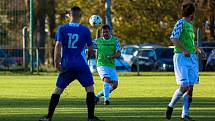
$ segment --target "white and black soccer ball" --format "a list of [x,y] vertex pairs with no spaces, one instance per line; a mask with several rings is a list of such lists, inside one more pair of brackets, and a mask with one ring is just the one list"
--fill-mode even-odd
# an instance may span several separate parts
[[89,20],[90,25],[94,27],[94,26],[98,26],[102,24],[102,18],[98,15],[92,15]]

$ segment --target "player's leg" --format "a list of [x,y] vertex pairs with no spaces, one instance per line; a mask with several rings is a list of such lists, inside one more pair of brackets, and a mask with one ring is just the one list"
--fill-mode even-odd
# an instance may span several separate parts
[[54,113],[55,109],[57,106],[59,102],[60,96],[63,92],[66,87],[67,86],[68,86],[70,82],[74,80],[72,77],[72,73],[71,75],[70,72],[66,72],[64,73],[60,73],[57,80],[56,85],[56,87],[51,96],[50,103],[49,101],[48,113],[47,115],[42,117],[42,118],[39,119],[39,121],[51,121],[52,118]]
[[176,79],[178,85],[180,85],[180,88],[176,89],[176,90],[173,95],[171,100],[167,107],[166,113],[166,117],[167,119],[171,119],[172,111],[173,113],[173,108],[174,108],[176,104],[187,90],[188,90],[189,84],[188,75],[188,71],[187,66],[183,66],[185,62],[184,61],[185,59],[183,54],[175,54],[174,57],[174,67]]
[[103,87],[104,99],[104,104],[109,105],[110,104],[109,100],[110,96],[110,92],[112,89],[112,87],[110,83],[111,82],[110,78],[105,78],[107,77],[103,78],[104,88]]
[[97,70],[101,79],[103,80],[103,90],[101,91],[97,94],[95,100],[97,104],[98,102],[100,97],[104,95],[104,99],[105,101],[109,100],[109,96],[110,92],[112,89],[111,85],[110,84],[110,80],[111,82],[110,77],[109,71],[108,67],[104,66],[100,66],[102,67],[97,67]]
[[52,118],[56,107],[58,104],[60,97],[60,96],[62,93],[64,89],[63,89],[56,87],[52,95],[51,96],[50,103],[49,101],[48,114],[47,115],[40,118],[39,121],[51,121]]
[[[115,90],[118,86],[118,81],[111,81],[110,84],[112,88],[112,90],[110,90],[110,93]],[[103,90],[101,91],[99,93],[98,92],[96,96],[99,100],[99,97],[104,96],[104,91]]]
[[189,108],[192,101],[192,95],[193,89],[193,85],[191,85],[191,87],[190,85],[188,90],[184,95],[183,106],[181,118],[183,119],[181,120],[188,121],[193,121],[191,117],[189,115]]
[[190,67],[191,67],[188,72],[189,82],[189,90],[185,93],[184,98],[183,105],[182,116],[181,114],[182,119],[186,119],[184,120],[189,119],[191,121],[192,121],[192,120],[189,115],[189,109],[192,101],[192,97],[193,89],[194,84],[198,84],[199,83],[198,70],[198,60],[196,54],[192,54],[191,56],[191,60],[192,62],[190,63]]
[[[115,90],[118,86],[118,77],[115,69],[109,68],[108,69],[110,76],[109,85],[110,83],[110,89],[109,94]],[[104,102],[105,105],[109,105],[110,103],[110,99],[108,98],[109,99],[105,99]]]
[[84,66],[80,69],[78,74],[77,77],[78,80],[85,89],[87,94],[86,95],[86,102],[88,110],[88,121],[104,121],[102,120],[101,120],[94,115],[95,105],[95,97],[93,83],[94,85],[93,77],[88,66],[86,66],[88,65]]

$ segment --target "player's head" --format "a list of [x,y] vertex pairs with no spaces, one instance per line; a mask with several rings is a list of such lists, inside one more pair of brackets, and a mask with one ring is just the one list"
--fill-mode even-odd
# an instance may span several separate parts
[[182,9],[181,7],[182,11],[182,17],[191,17],[193,19],[195,11],[195,6],[194,2],[193,2],[189,0],[182,3]]
[[102,34],[105,39],[109,39],[111,35],[110,34],[110,26],[108,25],[103,25],[102,28]]
[[76,6],[75,6],[71,8],[70,13],[70,17],[72,20],[73,21],[79,21],[81,16],[81,11],[80,7]]

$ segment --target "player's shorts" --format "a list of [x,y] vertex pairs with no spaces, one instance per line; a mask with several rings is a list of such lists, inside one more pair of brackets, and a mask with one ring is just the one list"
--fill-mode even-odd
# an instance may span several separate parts
[[174,65],[174,69],[176,77],[176,80],[177,84],[182,86],[183,87],[191,86],[192,85],[199,83],[198,72],[199,68],[198,67],[198,58],[197,54],[191,54],[190,57],[184,57],[186,56],[182,53],[177,53],[175,54],[174,55],[173,59]]
[[111,81],[118,81],[118,76],[116,70],[107,66],[99,66],[101,67],[97,67],[97,70],[101,79],[103,80],[104,77],[110,78]]
[[89,68],[88,65],[83,65],[85,66],[75,67],[71,68],[67,70],[63,69],[62,68],[62,72],[59,73],[58,78],[56,84],[57,87],[59,88],[63,88],[63,89],[67,87],[70,83],[76,79],[78,80],[83,87],[87,87],[93,85],[94,83],[92,73],[91,73]]

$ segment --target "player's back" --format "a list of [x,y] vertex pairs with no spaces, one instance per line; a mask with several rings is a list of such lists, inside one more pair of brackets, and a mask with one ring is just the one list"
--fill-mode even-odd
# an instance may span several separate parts
[[62,57],[61,61],[62,67],[64,67],[68,68],[80,66],[85,65],[87,64],[85,58],[81,53],[83,52],[86,45],[90,46],[91,44],[92,46],[92,41],[91,34],[88,28],[80,24],[68,23],[70,24],[66,24],[60,27],[58,32],[56,41],[58,41],[62,42]]

